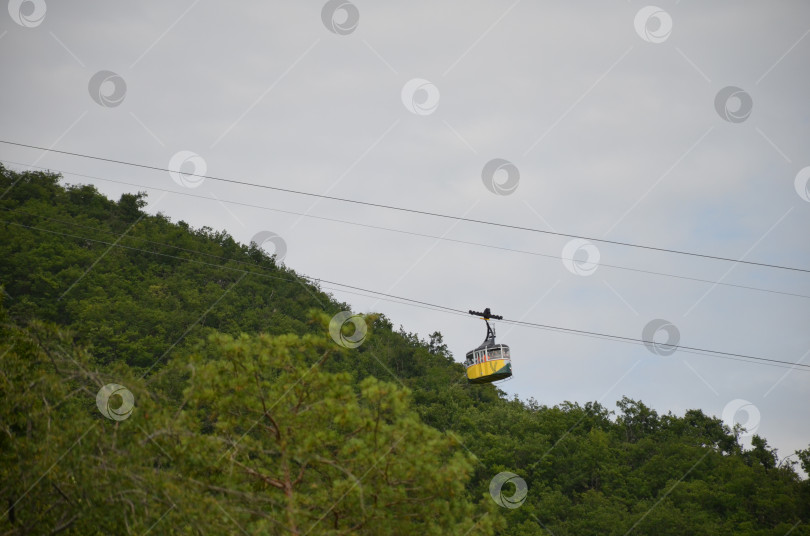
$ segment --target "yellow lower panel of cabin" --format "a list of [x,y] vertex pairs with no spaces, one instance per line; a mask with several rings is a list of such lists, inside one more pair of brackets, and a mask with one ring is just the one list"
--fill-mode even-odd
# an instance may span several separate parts
[[470,382],[475,383],[485,383],[507,378],[511,376],[511,362],[507,359],[494,359],[496,360],[486,361],[482,363],[475,364],[467,368],[467,377]]

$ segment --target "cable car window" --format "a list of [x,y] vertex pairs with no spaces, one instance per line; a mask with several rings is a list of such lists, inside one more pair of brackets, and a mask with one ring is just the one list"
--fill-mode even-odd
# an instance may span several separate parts
[[501,350],[500,348],[496,348],[489,351],[489,353],[490,359],[500,359],[501,357]]

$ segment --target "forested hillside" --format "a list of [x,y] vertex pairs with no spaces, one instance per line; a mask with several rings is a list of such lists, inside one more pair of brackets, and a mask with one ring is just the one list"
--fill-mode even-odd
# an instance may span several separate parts
[[[226,232],[171,221],[170,215],[145,215],[144,193],[125,194],[115,203],[90,186],[63,186],[58,175],[36,172],[19,173],[0,168],[0,253],[0,504],[0,535],[47,534],[197,534],[540,535],[810,535],[810,481],[799,478],[795,464],[810,472],[810,448],[781,460],[763,437],[755,436],[750,450],[717,418],[692,409],[682,416],[658,414],[641,402],[624,398],[615,407],[562,401],[554,408],[507,397],[493,385],[470,385],[437,331],[426,340],[395,327],[382,313],[365,317],[368,333],[360,346],[338,345],[330,334],[330,319],[351,308],[257,248],[236,243]],[[492,485],[503,472],[513,473],[528,486],[524,497],[514,478],[503,486],[500,505]]]

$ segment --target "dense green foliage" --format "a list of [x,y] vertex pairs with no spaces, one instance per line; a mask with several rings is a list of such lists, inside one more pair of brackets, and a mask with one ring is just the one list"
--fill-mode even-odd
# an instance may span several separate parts
[[[668,535],[810,535],[810,482],[799,478],[790,460],[780,460],[764,439],[755,435],[751,451],[742,448],[734,431],[696,409],[681,416],[659,414],[637,401],[622,398],[615,413],[596,403],[541,406],[532,401],[510,400],[494,386],[470,386],[437,332],[426,341],[393,326],[383,315],[367,317],[370,333],[357,349],[343,349],[327,333],[330,316],[349,308],[254,246],[240,245],[225,233],[143,214],[143,194],[125,194],[116,204],[89,186],[60,186],[58,175],[15,172],[0,167],[0,328],[0,534],[339,534]],[[111,382],[131,390],[136,407],[125,421],[107,419],[96,406],[96,393]],[[525,503],[514,509],[500,507],[489,496],[490,481],[501,472],[516,473],[529,485]],[[810,470],[809,448],[796,454],[805,471]]]

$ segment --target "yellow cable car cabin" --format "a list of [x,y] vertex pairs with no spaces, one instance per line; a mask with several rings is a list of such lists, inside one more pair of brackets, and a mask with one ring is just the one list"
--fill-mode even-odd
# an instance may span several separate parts
[[466,354],[466,372],[468,381],[475,384],[488,383],[506,379],[512,376],[510,349],[507,345],[495,343],[495,332],[488,322],[489,318],[501,319],[501,317],[491,314],[488,307],[482,314],[470,310],[470,314],[481,316],[487,324],[487,335],[485,340],[480,346]]

